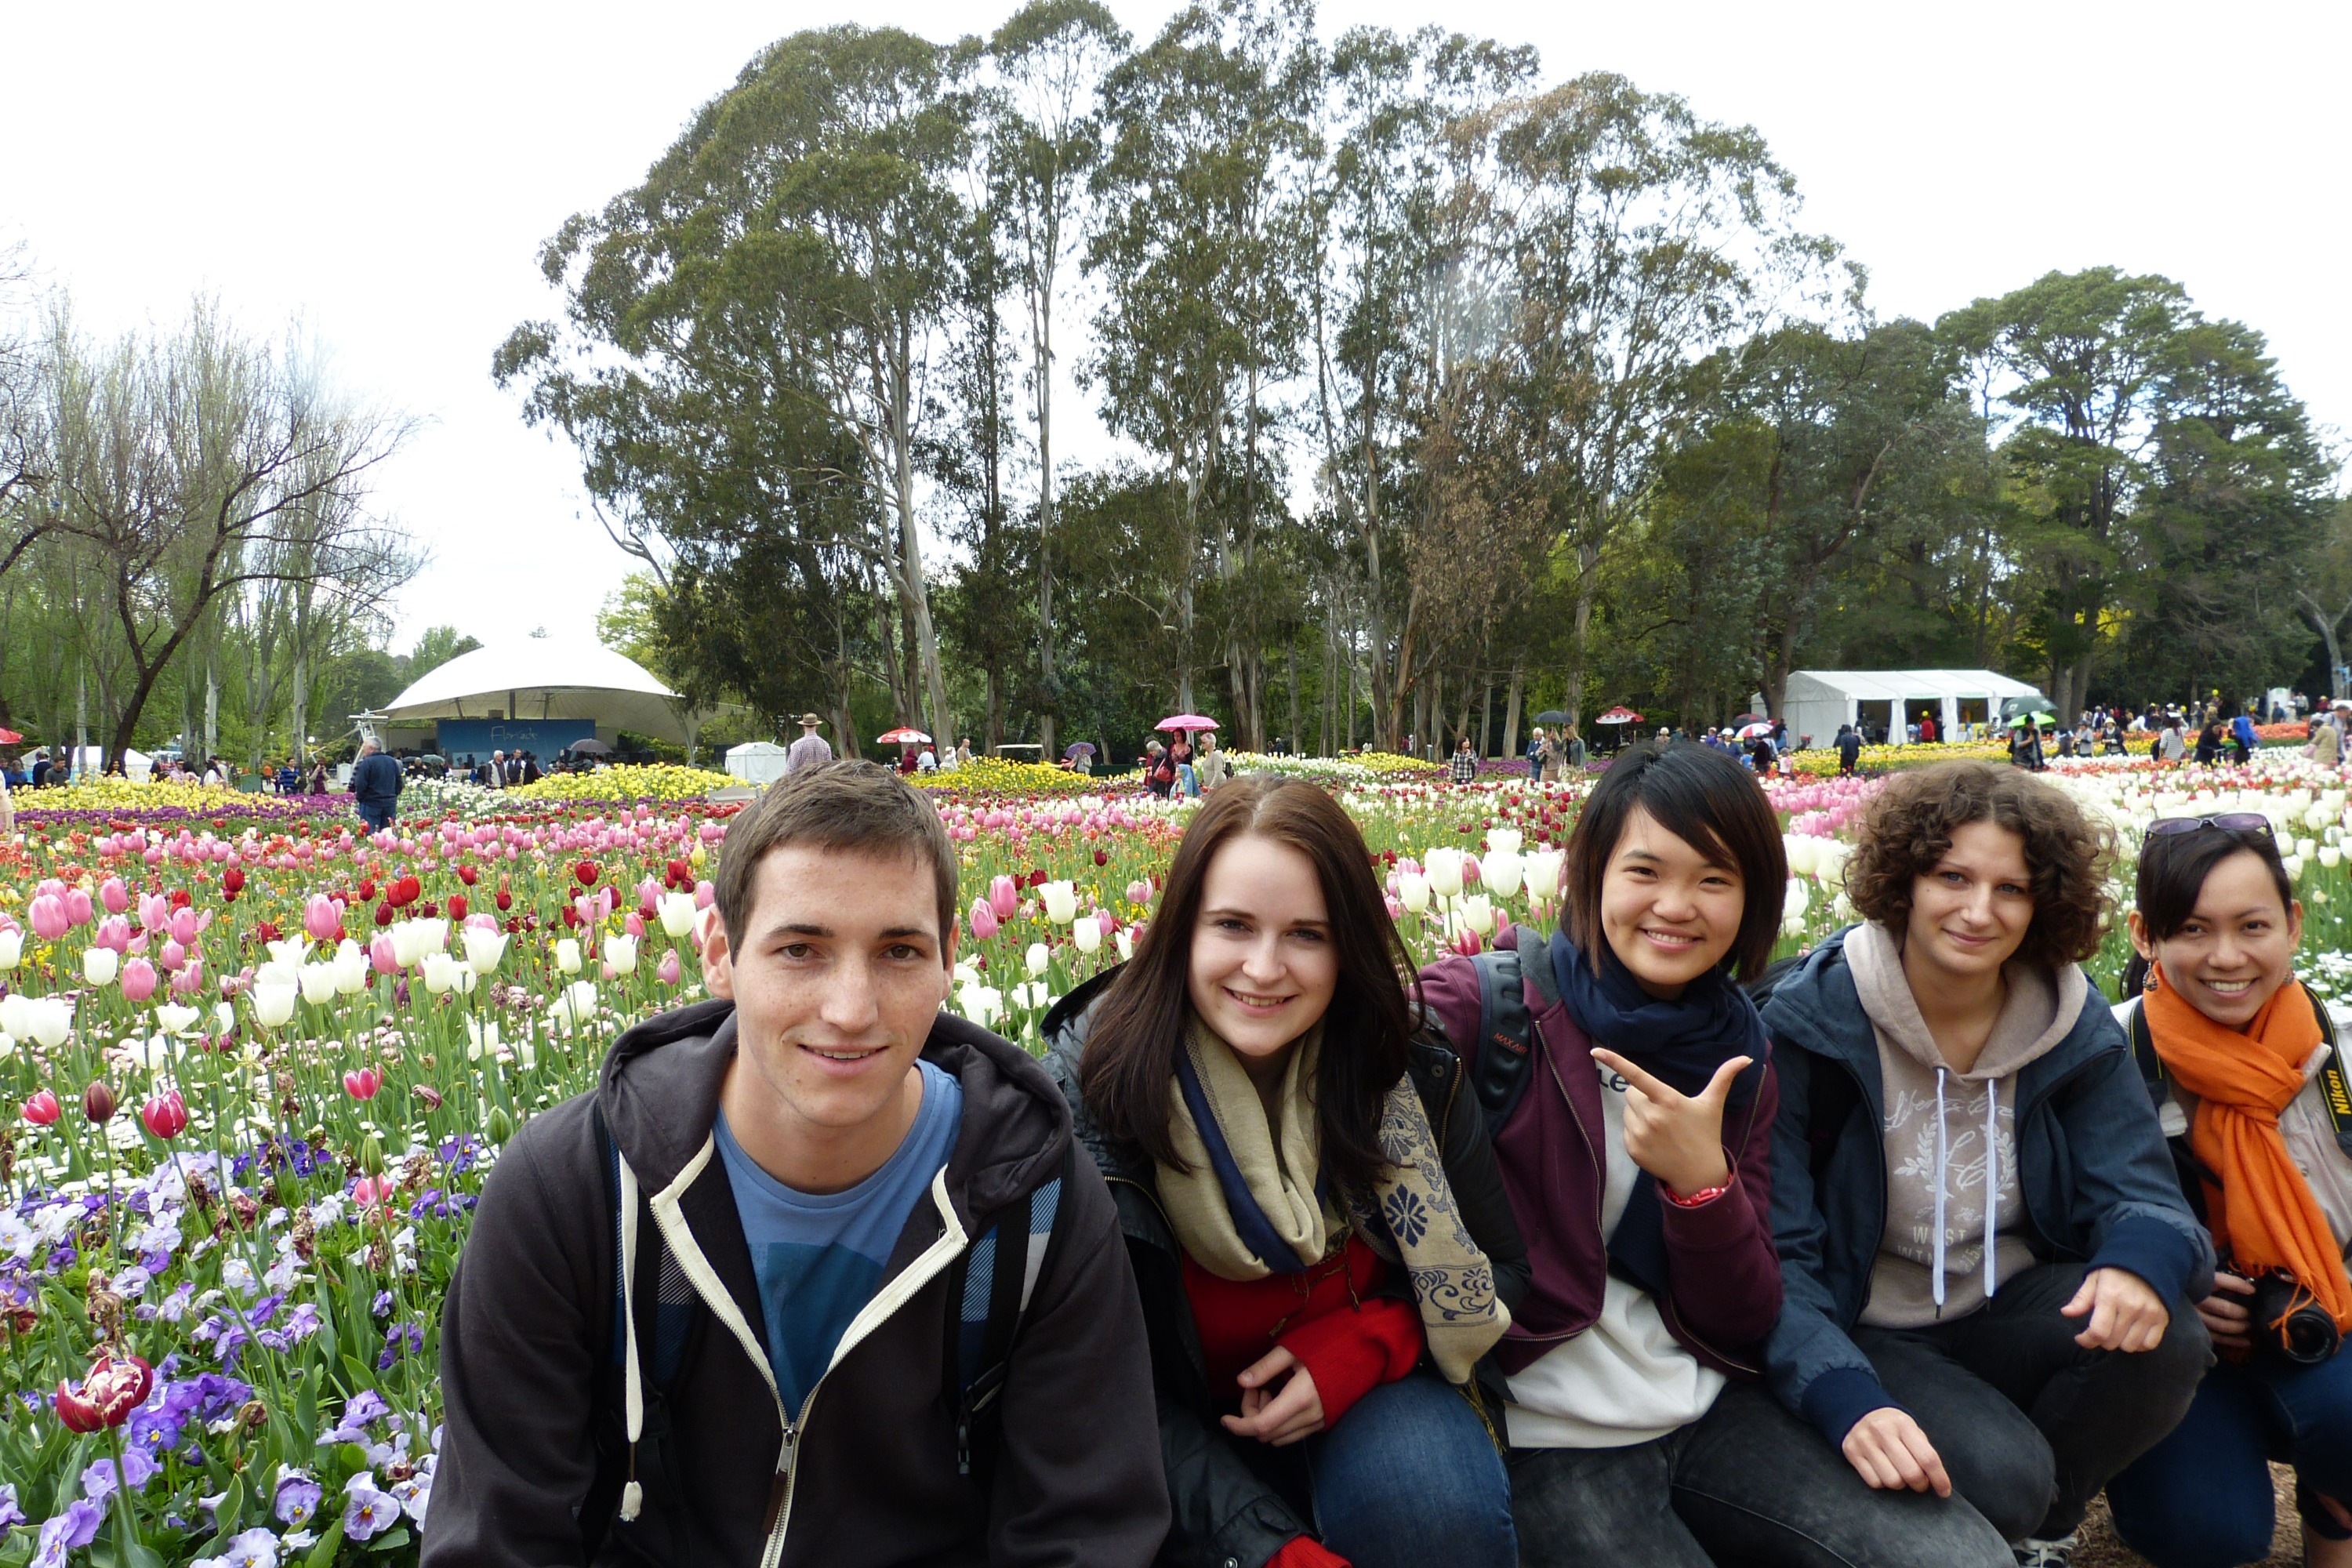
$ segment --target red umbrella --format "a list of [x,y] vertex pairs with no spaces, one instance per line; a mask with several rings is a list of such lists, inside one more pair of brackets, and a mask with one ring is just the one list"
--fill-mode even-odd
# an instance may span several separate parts
[[1643,714],[1625,707],[1620,706],[1612,709],[1599,716],[1593,722],[1603,724],[1617,724],[1643,721]]
[[1159,731],[1214,731],[1219,727],[1217,721],[1205,716],[1197,714],[1180,714],[1161,720],[1154,728]]
[[0,745],[14,745],[21,742],[25,738],[22,733],[0,726]]
[[928,743],[932,738],[926,733],[910,727],[900,727],[890,731],[877,738],[877,744]]

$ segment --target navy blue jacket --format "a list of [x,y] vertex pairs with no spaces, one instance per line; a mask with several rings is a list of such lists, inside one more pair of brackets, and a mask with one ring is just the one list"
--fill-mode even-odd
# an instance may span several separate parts
[[[1845,959],[1843,931],[1828,939],[1780,983],[1763,1009],[1781,1089],[1773,1142],[1772,1219],[1784,1279],[1784,1305],[1765,1348],[1769,1384],[1783,1404],[1811,1422],[1836,1447],[1864,1414],[1894,1404],[1849,1332],[1863,1312],[1885,1224],[1887,1182],[1883,1134],[1885,1106],[1878,1046]],[[2015,1089],[2017,1154],[2029,1243],[2037,1258],[2125,1269],[2150,1284],[2176,1314],[2210,1293],[2215,1259],[2210,1239],[2184,1202],[2162,1133],[2124,1033],[2094,987],[2072,1029],[2054,1048],[2018,1071]]]
[[404,783],[400,764],[386,753],[379,752],[360,758],[352,776],[352,792],[358,801],[389,805],[395,802]]

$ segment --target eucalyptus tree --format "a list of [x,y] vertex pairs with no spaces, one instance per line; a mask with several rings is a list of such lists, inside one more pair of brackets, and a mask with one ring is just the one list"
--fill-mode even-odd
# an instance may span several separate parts
[[2039,586],[2035,634],[2049,669],[2052,699],[2063,716],[2084,706],[2095,660],[2114,631],[2113,617],[2131,595],[2129,579],[2140,553],[2134,516],[2156,437],[2157,412],[2177,339],[2191,315],[2184,289],[2168,279],[2100,267],[2072,274],[2052,273],[2004,296],[1981,299],[1940,319],[1937,328],[1975,362],[2011,416],[2001,451],[2013,475],[2031,491],[2035,528],[2023,536]]
[[1030,353],[1029,388],[1035,432],[1038,486],[1034,560],[1037,595],[1037,696],[1041,742],[1046,756],[1057,756],[1060,677],[1057,669],[1054,542],[1055,513],[1054,420],[1055,331],[1066,260],[1078,240],[1086,184],[1101,158],[1103,135],[1096,98],[1103,77],[1131,46],[1129,36],[1099,0],[1032,0],[997,29],[988,46],[1002,86],[991,153],[994,193],[1026,314]]
[[1242,744],[1257,744],[1262,692],[1251,622],[1256,537],[1268,476],[1266,399],[1271,388],[1298,369],[1304,325],[1298,285],[1307,217],[1306,180],[1317,154],[1311,121],[1321,61],[1307,0],[1223,0],[1181,10],[1150,44],[1121,62],[1104,79],[1102,97],[1110,148],[1090,182],[1099,207],[1087,258],[1107,297],[1095,322],[1101,349],[1093,367],[1109,425],[1164,459],[1181,499],[1169,520],[1178,554],[1176,701],[1190,707],[1201,647],[1196,624],[1202,567],[1213,572],[1228,605],[1220,643]]
[[1556,546],[1574,565],[1566,711],[1580,716],[1602,567],[1639,514],[1660,463],[1704,405],[1705,378],[1692,374],[1696,360],[1769,321],[1831,258],[1834,247],[1795,228],[1796,184],[1754,130],[1704,121],[1678,97],[1643,92],[1622,77],[1596,72],[1471,118],[1465,133],[1480,138],[1492,188],[1493,240],[1507,256],[1517,301],[1504,351],[1531,471],[1545,492]]

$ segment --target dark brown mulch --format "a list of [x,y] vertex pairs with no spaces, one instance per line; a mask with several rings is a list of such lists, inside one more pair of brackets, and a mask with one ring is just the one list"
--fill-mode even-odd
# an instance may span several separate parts
[[[2074,1558],[2074,1568],[2149,1568],[2145,1560],[2128,1549],[2115,1534],[2104,1496],[2094,1503],[2081,1532],[2081,1544]],[[2273,1466],[2277,1522],[2271,1555],[2262,1568],[2298,1568],[2302,1562],[2300,1530],[2294,1503],[2294,1474],[2284,1466]]]

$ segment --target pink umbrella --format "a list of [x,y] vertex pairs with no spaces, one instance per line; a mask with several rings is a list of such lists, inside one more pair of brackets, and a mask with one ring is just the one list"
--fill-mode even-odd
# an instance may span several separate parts
[[1197,714],[1179,714],[1160,721],[1154,728],[1159,731],[1214,731],[1219,727],[1217,721],[1205,716]]
[[890,731],[877,738],[877,744],[928,743],[932,737],[924,732],[910,727],[901,727]]

